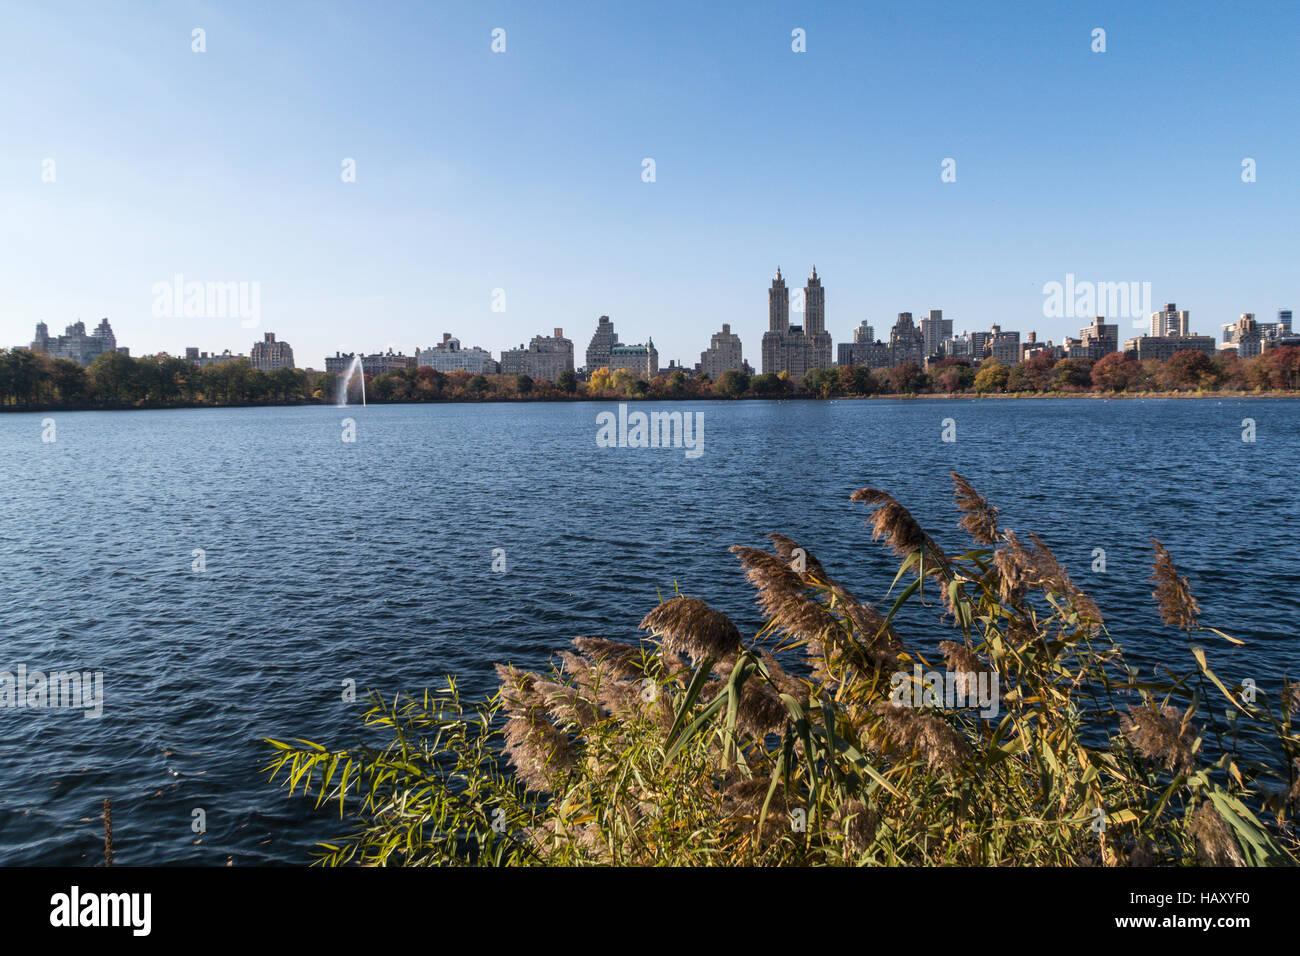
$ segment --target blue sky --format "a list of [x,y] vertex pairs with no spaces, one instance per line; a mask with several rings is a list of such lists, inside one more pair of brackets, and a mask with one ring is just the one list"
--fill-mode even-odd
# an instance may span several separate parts
[[[133,354],[247,348],[267,330],[292,343],[299,364],[320,367],[326,353],[433,344],[445,330],[495,353],[561,325],[582,355],[600,314],[610,314],[624,343],[653,337],[662,357],[694,364],[712,332],[728,321],[756,366],[774,267],[801,282],[815,262],[826,288],[827,329],[840,342],[865,318],[884,336],[896,313],[941,308],[959,331],[999,324],[1058,340],[1085,322],[1043,318],[1044,285],[1072,273],[1084,281],[1150,281],[1154,300],[1190,309],[1193,331],[1213,333],[1245,310],[1270,321],[1278,307],[1300,308],[1300,269],[1296,261],[1300,6],[1289,4],[677,3],[45,3],[7,4],[0,36],[0,215],[0,345],[26,344],[40,319],[58,333],[69,322],[107,317]],[[189,281],[261,283],[261,326],[248,330],[237,317],[155,317],[153,285],[181,273]],[[806,30],[807,53],[791,51],[792,29]],[[1244,157],[1257,161],[1257,182],[1241,182]],[[956,160],[956,183],[940,182],[940,163]],[[206,53],[191,52],[193,28],[206,30]],[[1106,29],[1106,53],[1091,52],[1095,27]],[[343,159],[356,160],[356,183],[341,181]],[[496,27],[506,29],[506,52],[489,48]],[[642,182],[643,158],[655,159],[656,182]],[[505,289],[505,312],[492,311],[493,289]],[[54,159],[55,182],[42,182],[44,160]]]

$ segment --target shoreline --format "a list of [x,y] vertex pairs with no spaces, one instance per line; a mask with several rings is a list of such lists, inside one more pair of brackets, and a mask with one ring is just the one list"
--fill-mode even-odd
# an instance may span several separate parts
[[1064,393],[895,393],[889,394],[822,396],[807,394],[775,397],[687,396],[562,396],[528,398],[510,397],[504,398],[415,400],[395,401],[374,400],[362,405],[337,406],[324,402],[256,402],[227,404],[183,403],[125,406],[69,405],[0,406],[0,413],[115,412],[297,407],[346,408],[407,405],[478,405],[501,404],[612,403],[755,402],[811,401],[816,402],[892,400],[909,401],[958,401],[1126,400],[1184,400],[1237,399],[1300,400],[1300,392],[1274,391],[1246,392],[1247,391],[1102,393],[1092,392]]

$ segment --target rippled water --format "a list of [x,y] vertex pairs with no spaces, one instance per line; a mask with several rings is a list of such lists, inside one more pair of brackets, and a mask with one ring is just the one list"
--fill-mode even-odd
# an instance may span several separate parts
[[[705,413],[705,454],[689,461],[680,449],[597,449],[594,404],[379,406],[56,414],[57,442],[42,443],[41,415],[0,415],[0,622],[4,627],[0,668],[103,670],[105,714],[96,721],[72,710],[0,709],[0,863],[93,863],[102,860],[101,801],[112,798],[117,861],[122,864],[299,862],[337,823],[264,782],[265,735],[350,742],[361,705],[341,702],[341,685],[416,690],[449,672],[461,674],[469,691],[488,691],[495,660],[537,665],[573,635],[631,636],[640,617],[676,585],[747,623],[756,620],[752,597],[728,548],[779,530],[797,539],[863,598],[880,599],[895,568],[847,496],[867,484],[889,490],[944,542],[960,546],[947,471],[957,469],[1002,509],[1006,527],[1038,531],[1102,607],[1112,631],[1138,660],[1185,659],[1182,643],[1161,625],[1149,601],[1149,535],[1160,537],[1190,580],[1208,621],[1249,642],[1242,650],[1215,646],[1215,666],[1225,677],[1269,680],[1300,669],[1293,576],[1299,405],[1291,401],[886,401],[698,403],[671,408]],[[925,650],[947,635],[908,620],[903,633]],[[199,840],[190,825],[195,808],[205,810],[208,832]],[[340,441],[343,415],[357,420],[357,442]],[[1105,548],[1107,573],[1092,572],[1093,548]],[[493,548],[506,550],[507,573],[492,572]],[[945,417],[956,420],[957,442],[940,441]],[[1242,419],[1257,422],[1257,442],[1242,442]],[[192,572],[193,549],[205,551],[206,571]]]

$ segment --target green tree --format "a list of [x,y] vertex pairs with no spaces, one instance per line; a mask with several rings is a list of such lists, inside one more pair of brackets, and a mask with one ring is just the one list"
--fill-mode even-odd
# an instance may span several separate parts
[[577,391],[578,383],[577,377],[573,370],[565,369],[558,375],[556,384],[559,389],[564,392],[571,395]]
[[776,373],[766,372],[752,377],[750,381],[750,389],[754,395],[762,397],[774,397],[783,395],[787,389],[785,383]]
[[1052,388],[1056,391],[1085,391],[1090,389],[1092,383],[1091,374],[1092,363],[1088,361],[1064,358],[1057,362],[1052,371]]
[[717,388],[718,393],[728,398],[739,398],[747,392],[750,384],[750,379],[744,372],[733,370],[727,370],[720,378]]
[[77,405],[85,403],[90,399],[91,383],[85,368],[75,361],[66,359],[53,359],[50,371],[51,383],[57,395],[57,402],[62,405]]
[[89,366],[88,373],[96,400],[109,405],[134,405],[145,396],[134,360],[121,352],[111,351],[97,356]]

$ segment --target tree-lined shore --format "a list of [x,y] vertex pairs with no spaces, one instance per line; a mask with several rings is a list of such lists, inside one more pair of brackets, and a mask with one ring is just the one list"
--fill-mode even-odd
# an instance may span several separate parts
[[[566,371],[554,383],[521,375],[486,375],[463,372],[443,373],[428,367],[390,372],[364,380],[368,403],[603,400],[796,399],[890,396],[1117,396],[1287,394],[1300,390],[1300,348],[1284,346],[1245,360],[1228,351],[1211,357],[1196,351],[1179,352],[1166,361],[1138,361],[1116,352],[1095,362],[1038,355],[1011,366],[990,358],[977,365],[963,359],[945,359],[924,370],[914,363],[884,370],[847,366],[811,371],[798,382],[783,372],[752,375],[730,370],[714,382],[707,375],[691,376],[676,368],[648,380],[624,370],[597,369],[586,382]],[[336,403],[339,376],[327,372],[282,368],[267,373],[242,360],[200,366],[185,359],[164,355],[135,358],[116,352],[102,354],[88,366],[22,349],[0,350],[0,410],[18,411],[251,406]]]

